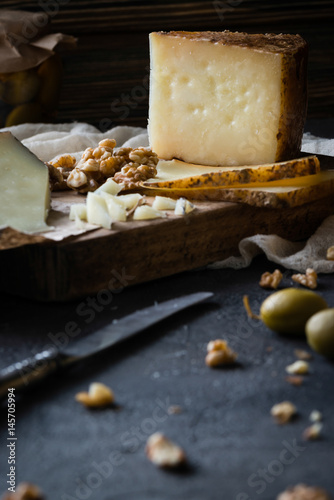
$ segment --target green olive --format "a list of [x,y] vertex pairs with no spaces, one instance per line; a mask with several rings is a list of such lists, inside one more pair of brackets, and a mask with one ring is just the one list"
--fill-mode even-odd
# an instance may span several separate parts
[[308,343],[312,349],[321,354],[334,359],[334,308],[330,308],[316,313],[307,321],[305,330]]
[[288,288],[274,293],[265,299],[260,308],[260,315],[263,322],[271,329],[279,333],[288,334],[305,334],[305,325],[307,321],[312,315],[321,310],[329,308],[326,301],[319,295],[313,291],[295,288]]

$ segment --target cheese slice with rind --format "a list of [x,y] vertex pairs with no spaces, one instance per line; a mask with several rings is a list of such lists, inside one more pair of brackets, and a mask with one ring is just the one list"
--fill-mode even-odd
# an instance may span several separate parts
[[174,198],[184,197],[193,201],[220,201],[239,202],[255,206],[273,208],[295,207],[334,195],[334,169],[309,176],[301,177],[297,179],[286,179],[265,184],[250,185],[246,188],[242,187],[232,188],[234,187],[220,188],[193,188],[183,189],[155,188],[147,189],[147,194],[154,195],[163,195]]
[[312,175],[320,172],[320,163],[318,159],[315,155],[311,155],[287,161],[274,163],[265,165],[251,166],[223,167],[216,167],[192,164],[187,163],[177,160],[166,161],[160,160],[157,166],[157,176],[146,181],[143,185],[148,186],[171,188],[187,188],[216,187],[229,186],[234,187],[252,184],[269,182],[284,179]]
[[25,233],[34,233],[48,231],[51,229],[46,223],[50,202],[49,174],[47,166],[9,132],[1,132],[0,137],[0,227],[9,227]]

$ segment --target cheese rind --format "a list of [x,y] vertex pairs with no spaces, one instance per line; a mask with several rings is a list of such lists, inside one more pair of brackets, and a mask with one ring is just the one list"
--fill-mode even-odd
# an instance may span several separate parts
[[218,33],[212,32],[161,32],[150,34],[151,79],[150,84],[149,129],[150,145],[160,158],[168,160],[175,158],[191,163],[210,165],[253,165],[286,160],[297,156],[300,148],[306,111],[306,74],[307,52],[306,42],[299,35],[251,35],[227,32]]
[[230,187],[232,186],[217,188],[213,187],[180,189],[172,188],[162,188],[154,187],[147,189],[146,194],[152,196],[162,195],[174,198],[184,197],[193,201],[219,201],[238,202],[260,207],[275,208],[293,207],[302,205],[313,201],[331,196],[334,196],[334,170],[329,171],[324,171],[314,175],[302,177],[295,179],[286,179],[265,184],[250,184],[246,187]]
[[0,198],[1,202],[0,217],[0,227],[8,226],[19,231],[27,233],[32,233],[46,231],[51,229],[46,223],[50,202],[49,174],[47,166],[40,160],[9,132],[2,132],[0,135]]
[[157,176],[144,182],[143,187],[188,188],[208,187],[243,186],[250,184],[273,182],[278,180],[293,179],[299,177],[312,175],[320,172],[320,163],[318,159],[315,155],[309,155],[293,160],[258,166],[218,167],[213,167],[191,164],[175,160],[159,160],[157,167]]

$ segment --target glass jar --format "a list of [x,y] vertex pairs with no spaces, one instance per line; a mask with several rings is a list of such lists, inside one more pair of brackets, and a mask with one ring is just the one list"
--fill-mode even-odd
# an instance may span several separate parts
[[7,127],[24,123],[29,123],[43,122],[41,123],[53,122],[56,118],[60,94],[62,79],[62,64],[60,55],[56,53],[37,66],[32,68],[10,73],[0,73],[0,128]]

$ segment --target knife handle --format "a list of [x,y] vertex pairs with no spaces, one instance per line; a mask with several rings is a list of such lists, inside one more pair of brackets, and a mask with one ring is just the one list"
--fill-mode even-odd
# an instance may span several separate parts
[[7,397],[9,387],[19,390],[29,387],[61,369],[65,361],[67,361],[69,357],[60,352],[55,348],[50,348],[37,353],[35,355],[24,360],[13,364],[1,370],[0,371],[0,399]]

